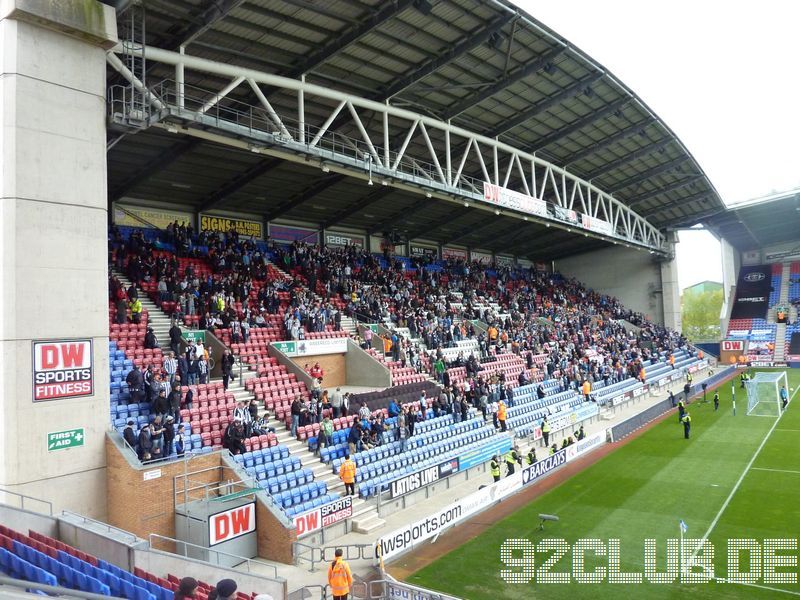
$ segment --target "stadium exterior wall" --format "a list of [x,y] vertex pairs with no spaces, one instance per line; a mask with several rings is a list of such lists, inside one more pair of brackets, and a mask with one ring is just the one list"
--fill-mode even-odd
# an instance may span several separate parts
[[568,257],[555,262],[555,269],[567,277],[575,278],[596,291],[617,297],[627,308],[643,313],[659,323],[664,323],[664,307],[662,297],[662,275],[660,266],[648,252],[617,246]]
[[[2,99],[0,134],[2,213],[0,218],[2,310],[0,336],[0,486],[52,502],[54,511],[66,509],[105,518],[105,456],[103,442],[109,414],[108,398],[107,227],[105,88],[105,50],[117,43],[115,10],[94,0],[66,0],[59,2],[6,0],[0,4],[0,92]],[[89,361],[80,360],[80,376],[94,385],[81,390],[64,383],[57,394],[40,388],[44,397],[73,393],[69,398],[34,401],[34,340],[68,340],[81,339],[85,357],[91,356],[90,372],[84,369]],[[47,434],[75,430],[75,447],[58,448],[48,442]],[[62,376],[55,364],[49,365],[48,376]]]

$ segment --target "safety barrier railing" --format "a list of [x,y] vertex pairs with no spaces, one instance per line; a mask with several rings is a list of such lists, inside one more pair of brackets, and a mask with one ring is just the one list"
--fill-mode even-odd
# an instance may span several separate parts
[[[19,508],[26,511],[25,500],[41,503],[47,506],[47,513],[49,516],[53,516],[53,511],[51,502],[9,490],[0,488],[0,495],[5,494],[13,497],[19,499]],[[9,504],[5,500],[4,503]]]
[[293,543],[293,553],[295,560],[295,565],[300,566],[301,563],[308,563],[312,572],[316,570],[317,565],[332,562],[335,558],[335,553],[337,549],[342,549],[344,560],[351,561],[361,560],[374,561],[378,559],[375,544],[356,544],[325,546],[316,546],[297,541]]
[[[273,578],[278,578],[278,572],[275,566],[260,560],[249,558],[215,549],[206,547],[169,537],[153,533],[149,533],[148,539],[151,549],[165,551],[154,544],[154,540],[160,541],[169,544],[175,544],[176,551],[174,552],[167,550],[168,552],[192,558],[187,550],[191,549],[198,551],[204,561],[221,566],[220,559],[222,557],[232,558],[237,561],[237,568],[244,564],[248,573],[253,573],[253,566],[268,570]],[[179,547],[183,548],[183,552],[178,551]],[[212,554],[215,558],[215,560],[210,559]]]
[[101,521],[67,510],[62,510],[61,514],[78,520],[84,523],[89,523],[102,529],[109,533],[112,533],[120,535],[129,539],[134,543],[138,541],[139,539],[136,535],[130,532]]

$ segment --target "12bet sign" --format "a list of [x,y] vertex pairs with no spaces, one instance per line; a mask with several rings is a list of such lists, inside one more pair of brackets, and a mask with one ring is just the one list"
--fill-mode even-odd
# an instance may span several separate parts
[[33,398],[34,402],[93,395],[93,356],[91,339],[74,339],[72,340],[36,340],[32,341],[33,359]]

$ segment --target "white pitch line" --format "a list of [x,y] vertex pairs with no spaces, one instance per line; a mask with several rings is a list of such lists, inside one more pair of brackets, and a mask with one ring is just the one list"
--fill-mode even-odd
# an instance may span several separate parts
[[[750,469],[771,435],[776,428],[782,417],[787,413],[783,412],[775,421],[750,460],[735,484],[733,488],[702,538],[707,540],[735,494],[738,490],[745,476]],[[699,545],[693,552],[690,560],[693,563],[700,549]],[[800,389],[800,385],[791,396],[790,402]]]
[[750,470],[760,471],[777,472],[783,473],[800,474],[800,471],[796,470],[788,470],[780,469],[764,468],[754,467]]
[[800,592],[789,590],[771,587],[763,585],[750,583],[738,582],[731,582],[723,578],[718,578],[716,577],[713,579],[719,583],[729,583],[735,585],[741,585],[749,587],[753,587],[792,595],[800,596]]
[[793,429],[777,428],[776,431],[787,432],[800,432],[800,429]]

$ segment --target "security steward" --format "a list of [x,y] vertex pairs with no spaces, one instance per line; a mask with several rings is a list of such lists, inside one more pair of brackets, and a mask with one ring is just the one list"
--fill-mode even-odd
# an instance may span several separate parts
[[505,403],[501,400],[498,405],[497,419],[498,419],[500,426],[500,432],[506,432],[507,430],[506,419],[507,421],[507,411]]
[[500,456],[498,455],[493,457],[490,463],[490,468],[494,483],[495,482],[499,481],[501,477],[500,460]]
[[528,453],[526,458],[526,462],[528,466],[535,464],[537,461],[535,450],[532,446]]
[[690,439],[691,419],[690,413],[686,412],[681,419],[684,429],[684,435],[685,439]]
[[716,391],[714,395],[713,401],[714,403],[714,410],[717,411],[719,407],[720,398],[719,395],[719,391]]
[[551,429],[550,426],[545,416],[541,424],[541,429],[544,441],[545,448],[549,445],[549,437]]
[[683,422],[682,421],[683,417],[685,413],[685,401],[682,399],[678,401],[678,409],[679,417],[678,415],[679,423]]
[[513,475],[515,472],[515,463],[519,461],[519,457],[515,448],[511,448],[508,452],[505,457],[506,464],[507,470],[507,477]]
[[331,589],[332,595],[334,600],[347,600],[353,581],[351,570],[347,562],[343,560],[343,551],[340,547],[335,550],[335,558],[329,567],[328,572],[328,583]]
[[355,486],[354,486],[356,475],[356,466],[348,454],[345,457],[345,461],[340,465],[339,475],[345,486],[345,493],[348,495],[355,495]]

